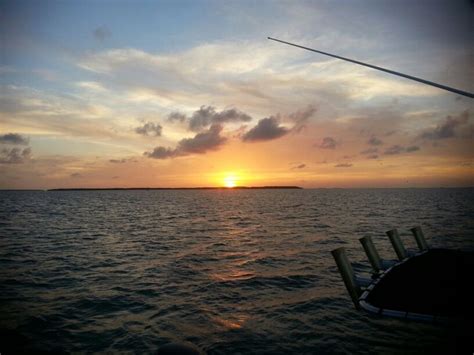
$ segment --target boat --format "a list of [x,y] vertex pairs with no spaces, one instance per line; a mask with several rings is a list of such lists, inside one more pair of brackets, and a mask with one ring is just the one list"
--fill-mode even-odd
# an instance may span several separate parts
[[336,248],[332,253],[342,277],[347,290],[356,308],[375,315],[431,322],[474,321],[474,308],[473,304],[474,292],[471,286],[474,269],[474,252],[470,251],[435,248],[430,248],[426,242],[421,227],[416,227],[411,229],[419,250],[411,253],[407,251],[402,242],[397,229],[389,230],[387,234],[399,261],[391,262],[381,259],[370,236],[359,239],[366,253],[372,268],[372,274],[370,278],[364,278],[355,274],[344,247]]

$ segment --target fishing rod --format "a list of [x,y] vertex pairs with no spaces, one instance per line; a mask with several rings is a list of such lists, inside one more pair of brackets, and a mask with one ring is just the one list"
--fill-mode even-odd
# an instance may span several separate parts
[[332,54],[314,49],[285,41],[270,37],[266,37],[270,40],[286,44],[292,46],[307,50],[325,55],[346,61],[357,64],[388,73],[399,76],[422,83],[455,93],[461,95],[472,98],[474,98],[474,94],[469,92],[436,83],[423,79],[384,68],[366,63],[355,60]]

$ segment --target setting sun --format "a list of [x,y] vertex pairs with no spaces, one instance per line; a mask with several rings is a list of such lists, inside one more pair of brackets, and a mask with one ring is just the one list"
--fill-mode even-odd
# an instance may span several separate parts
[[224,186],[228,188],[232,188],[236,186],[238,179],[235,175],[228,175],[224,177]]

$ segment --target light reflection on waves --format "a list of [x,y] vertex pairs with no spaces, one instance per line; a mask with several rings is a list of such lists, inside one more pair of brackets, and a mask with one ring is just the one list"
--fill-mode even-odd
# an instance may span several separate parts
[[[213,353],[271,353],[358,352],[366,347],[383,353],[402,344],[413,351],[434,348],[447,330],[429,326],[368,317],[353,310],[329,252],[337,246],[346,246],[356,267],[364,271],[369,270],[357,238],[372,235],[383,258],[394,258],[383,232],[394,227],[409,227],[421,223],[432,244],[438,246],[473,248],[474,192],[470,190],[299,190],[257,191],[168,191],[14,192],[0,192],[0,278],[0,328],[14,329],[34,342],[39,349],[55,349],[71,351],[122,351],[153,352],[159,345],[171,340],[189,340]],[[405,237],[408,246],[414,247],[414,240]]]

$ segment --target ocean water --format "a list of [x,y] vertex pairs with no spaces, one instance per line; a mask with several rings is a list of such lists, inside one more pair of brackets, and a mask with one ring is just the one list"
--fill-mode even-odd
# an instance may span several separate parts
[[397,226],[407,247],[416,248],[408,230],[412,226],[421,225],[431,246],[473,250],[474,246],[474,189],[307,189],[302,190],[112,191],[0,191],[0,319],[0,353],[7,353],[7,344],[28,352],[116,352],[153,353],[166,342],[191,342],[210,354],[221,354],[430,353],[452,351],[459,341],[457,325],[437,325],[376,317],[354,310],[329,251],[344,245],[357,271],[364,273],[370,270],[358,238],[371,234],[382,258],[394,259],[395,255],[384,232]]

